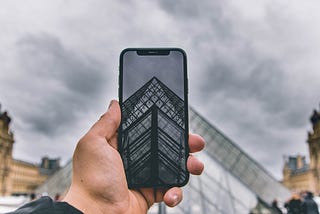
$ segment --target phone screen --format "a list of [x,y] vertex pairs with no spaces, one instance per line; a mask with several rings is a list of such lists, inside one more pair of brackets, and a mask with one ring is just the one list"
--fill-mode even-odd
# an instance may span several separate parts
[[160,187],[181,186],[187,183],[189,176],[186,166],[186,162],[188,155],[188,113],[187,90],[187,80],[186,57],[185,52],[180,49],[125,49],[120,56],[119,95],[119,100],[121,108],[121,122],[118,135],[119,149],[124,165],[129,188],[142,187]]

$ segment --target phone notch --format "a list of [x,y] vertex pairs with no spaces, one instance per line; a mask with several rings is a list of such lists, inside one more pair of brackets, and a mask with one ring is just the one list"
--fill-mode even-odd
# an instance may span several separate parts
[[166,49],[139,49],[141,50],[137,50],[137,54],[141,56],[154,55],[168,55],[170,54],[170,50]]

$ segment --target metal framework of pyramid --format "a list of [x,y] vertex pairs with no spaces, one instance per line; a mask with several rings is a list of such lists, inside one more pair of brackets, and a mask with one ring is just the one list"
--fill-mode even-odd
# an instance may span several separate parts
[[121,154],[129,186],[170,186],[176,184],[183,184],[189,174],[186,169],[185,134],[185,117],[184,104],[183,100],[158,79],[154,77],[144,85],[131,96],[123,102],[122,109],[122,144],[119,145],[119,150]]

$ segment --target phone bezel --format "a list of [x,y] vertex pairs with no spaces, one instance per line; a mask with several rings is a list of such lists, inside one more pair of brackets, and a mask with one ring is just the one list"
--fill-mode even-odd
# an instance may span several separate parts
[[[184,50],[180,48],[126,48],[120,53],[119,68],[119,83],[118,94],[120,107],[122,114],[123,92],[123,65],[124,57],[127,52],[136,52],[137,56],[156,55],[169,55],[171,51],[177,51],[182,53],[183,59],[183,69],[184,91],[184,97],[185,119],[185,156],[186,154],[185,161],[185,166],[187,170],[187,161],[189,154],[188,136],[189,134],[189,124],[188,101],[188,86],[187,63],[187,58],[186,54]],[[161,186],[154,185],[150,186],[146,185],[132,185],[128,183],[129,188],[140,188],[145,187],[162,188],[160,187],[169,188],[175,186],[181,187],[187,184],[189,180],[190,174],[186,173],[186,178],[183,182],[171,185]],[[118,149],[121,154],[121,141],[122,119],[118,131]]]

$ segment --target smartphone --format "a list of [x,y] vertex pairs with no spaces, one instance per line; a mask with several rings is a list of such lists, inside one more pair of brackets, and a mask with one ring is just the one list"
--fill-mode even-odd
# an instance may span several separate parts
[[181,49],[177,48],[129,48],[122,51],[120,55],[119,78],[119,101],[121,109],[121,123],[118,132],[118,149],[123,162],[127,181],[129,188],[154,187],[164,187],[183,186],[189,181],[189,174],[186,164],[189,153],[188,142],[188,93],[187,60],[185,52]]

